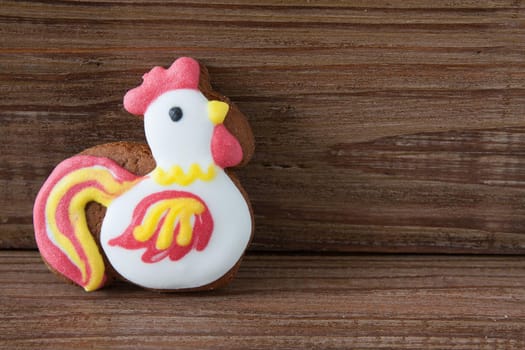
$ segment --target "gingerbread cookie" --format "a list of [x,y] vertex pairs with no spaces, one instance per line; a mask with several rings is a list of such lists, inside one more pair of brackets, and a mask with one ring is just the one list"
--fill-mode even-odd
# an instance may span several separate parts
[[[124,95],[124,107],[128,112],[143,117],[146,137],[154,162],[145,146],[125,142],[98,146],[61,162],[53,171],[42,187],[35,201],[34,212],[35,236],[41,255],[50,268],[89,291],[97,290],[114,278],[120,278],[148,289],[175,291],[213,289],[231,280],[252,236],[253,218],[247,197],[236,179],[225,168],[247,164],[253,153],[253,136],[245,118],[227,99],[211,90],[206,70],[191,58],[183,57],[176,60],[168,70],[158,66],[143,76],[143,84]],[[101,206],[88,206],[93,201]]]

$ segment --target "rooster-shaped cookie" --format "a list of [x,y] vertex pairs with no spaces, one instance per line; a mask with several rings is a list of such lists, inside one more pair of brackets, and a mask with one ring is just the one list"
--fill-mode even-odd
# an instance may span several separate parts
[[[84,155],[77,155],[60,163],[45,182],[35,201],[34,218],[36,240],[43,258],[51,268],[89,291],[101,288],[112,273],[142,287],[159,290],[188,290],[213,288],[215,282],[227,275],[241,258],[251,238],[252,230],[252,217],[249,205],[238,186],[223,169],[238,165],[243,159],[243,147],[223,124],[229,108],[227,103],[216,100],[208,100],[199,89],[200,64],[191,58],[183,57],[175,61],[168,70],[157,66],[144,76],[142,85],[128,92],[124,99],[124,107],[130,114],[143,115],[146,138],[156,163],[156,168],[144,177],[138,176],[128,171],[109,158]],[[89,231],[84,208],[90,202],[96,202],[107,208],[98,239]]]

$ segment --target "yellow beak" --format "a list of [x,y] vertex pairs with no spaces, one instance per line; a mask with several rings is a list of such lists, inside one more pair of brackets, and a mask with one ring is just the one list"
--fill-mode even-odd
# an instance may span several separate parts
[[228,104],[225,103],[221,101],[215,100],[213,100],[208,102],[208,115],[209,119],[213,122],[214,125],[222,124],[228,112],[229,108]]

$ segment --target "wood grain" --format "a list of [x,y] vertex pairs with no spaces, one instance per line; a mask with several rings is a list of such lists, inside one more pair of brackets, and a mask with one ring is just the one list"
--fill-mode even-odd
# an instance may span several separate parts
[[138,348],[145,349],[264,349],[319,348],[392,349],[523,349],[525,345],[525,259],[521,257],[492,257],[386,255],[330,256],[251,255],[246,258],[235,281],[225,289],[209,293],[187,294],[156,294],[121,284],[105,290],[88,294],[76,287],[65,284],[48,271],[35,252],[1,251],[0,260],[0,349]]
[[206,1],[164,2],[126,1],[3,1],[0,11],[0,248],[34,248],[31,220],[32,201],[46,176],[59,161],[96,144],[121,140],[144,141],[141,122],[123,112],[121,99],[126,90],[138,84],[142,74],[153,65],[167,65],[178,55],[192,55],[209,67],[214,87],[237,103],[250,120],[258,144],[254,160],[239,175],[253,201],[257,227],[252,248],[258,250],[311,251],[525,253],[525,156],[524,152],[525,108],[525,12],[522,1],[396,1],[308,2],[298,1],[227,1],[211,4]]

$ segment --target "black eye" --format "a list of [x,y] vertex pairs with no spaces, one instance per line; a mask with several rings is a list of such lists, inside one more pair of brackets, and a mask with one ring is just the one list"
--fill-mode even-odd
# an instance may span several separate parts
[[179,107],[172,107],[169,111],[169,115],[172,120],[172,121],[177,122],[181,120],[183,116],[183,112],[181,108]]

